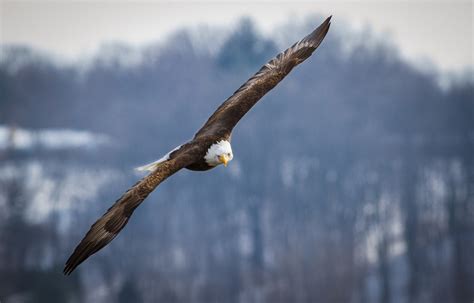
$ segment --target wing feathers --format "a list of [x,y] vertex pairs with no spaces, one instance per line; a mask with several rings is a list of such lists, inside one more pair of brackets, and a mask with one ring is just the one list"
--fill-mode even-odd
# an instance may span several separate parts
[[78,265],[112,241],[125,226],[134,211],[144,200],[160,183],[180,169],[190,164],[194,160],[189,156],[186,155],[182,156],[178,156],[174,159],[162,163],[150,174],[138,182],[132,187],[110,207],[104,215],[92,225],[86,235],[81,241],[67,261],[64,270],[64,274],[69,275]]
[[296,66],[308,58],[316,49],[319,46],[329,30],[331,17],[328,17],[322,24],[306,37],[296,43],[261,67],[259,71],[246,82],[230,97],[222,104],[218,108],[199,131],[196,133],[195,137],[214,135],[229,135],[233,128],[244,115],[269,91],[274,87]]
[[76,248],[73,253],[67,261],[64,270],[64,274],[69,275],[76,267],[90,256],[98,251],[112,241],[116,236],[124,227],[127,223],[135,208],[144,200],[146,196],[133,195],[132,193],[139,191],[143,180],[142,180],[126,192],[122,197],[118,199],[112,207],[108,209],[104,215],[92,225],[89,231]]

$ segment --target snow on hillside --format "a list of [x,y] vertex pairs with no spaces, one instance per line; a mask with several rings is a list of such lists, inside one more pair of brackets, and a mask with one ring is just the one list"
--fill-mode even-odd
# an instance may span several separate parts
[[28,130],[28,129],[0,125],[0,149],[11,149],[24,150],[38,148],[58,150],[63,149],[86,148],[88,149],[97,147],[101,145],[105,145],[110,143],[110,138],[103,134],[99,134],[81,130],[59,129]]

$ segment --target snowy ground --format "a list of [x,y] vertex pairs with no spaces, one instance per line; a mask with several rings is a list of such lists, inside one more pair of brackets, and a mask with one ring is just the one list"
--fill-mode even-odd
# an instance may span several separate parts
[[61,149],[78,148],[84,148],[88,149],[95,148],[101,145],[105,145],[110,143],[110,138],[103,134],[98,134],[86,131],[66,129],[52,129],[32,130],[21,128],[0,125],[0,150],[9,148],[21,150],[31,149],[39,147],[45,149],[53,149],[57,150]]

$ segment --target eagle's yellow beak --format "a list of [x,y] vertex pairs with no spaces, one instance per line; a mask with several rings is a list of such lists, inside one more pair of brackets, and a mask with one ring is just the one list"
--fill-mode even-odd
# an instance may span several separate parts
[[220,160],[223,165],[224,163],[225,168],[226,167],[228,163],[228,159],[226,155],[224,154],[219,156],[219,160]]

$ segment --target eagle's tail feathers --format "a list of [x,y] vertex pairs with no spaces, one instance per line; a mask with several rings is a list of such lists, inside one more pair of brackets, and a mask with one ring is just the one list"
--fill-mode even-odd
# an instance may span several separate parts
[[141,172],[150,171],[150,172],[155,170],[159,165],[161,163],[167,160],[167,159],[162,158],[158,160],[148,164],[135,168],[135,170]]
[[156,161],[153,162],[136,168],[135,170],[139,171],[140,172],[149,171],[151,172],[155,170],[159,165],[160,164],[168,160],[172,157],[171,154],[176,151],[180,149],[182,145],[180,145],[169,152],[164,156]]

